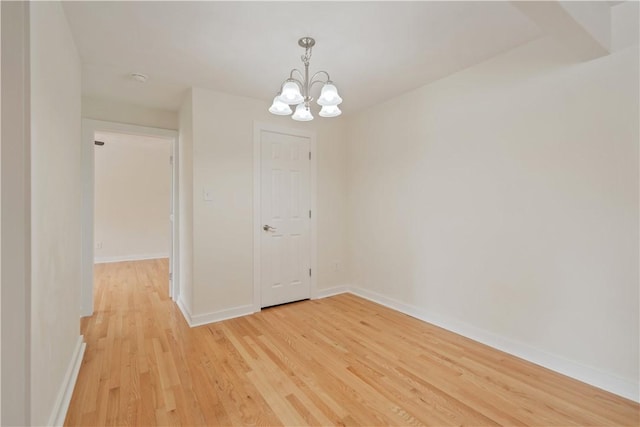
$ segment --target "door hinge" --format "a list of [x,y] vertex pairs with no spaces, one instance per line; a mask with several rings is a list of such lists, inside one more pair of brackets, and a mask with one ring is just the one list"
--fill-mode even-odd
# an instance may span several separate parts
[[169,161],[170,165],[173,165],[173,155],[172,157],[171,155],[169,160],[171,161]]
[[169,279],[171,282],[172,278],[172,272],[170,272],[169,275]]
[[311,160],[311,152],[309,152],[309,160]]
[[309,218],[311,218],[312,217],[311,210],[309,210]]
[[312,274],[312,271],[310,267],[309,269],[309,274],[310,278]]

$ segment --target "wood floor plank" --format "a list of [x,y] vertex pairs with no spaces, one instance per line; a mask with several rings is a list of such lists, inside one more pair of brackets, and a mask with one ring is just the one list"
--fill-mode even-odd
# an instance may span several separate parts
[[257,314],[190,329],[178,308],[168,297],[168,260],[152,260],[95,265],[95,315],[80,322],[87,346],[65,423],[70,426],[127,425],[187,425],[191,426],[236,425],[338,425],[349,426],[376,425],[470,425],[593,426],[640,425],[640,405],[350,294],[269,308]]

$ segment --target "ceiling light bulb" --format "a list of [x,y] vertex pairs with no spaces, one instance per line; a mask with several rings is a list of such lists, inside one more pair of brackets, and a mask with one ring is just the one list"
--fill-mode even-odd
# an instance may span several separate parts
[[292,117],[292,119],[299,121],[308,121],[313,120],[313,116],[310,111],[309,107],[304,104],[299,104],[296,108],[295,112]]
[[296,105],[302,103],[304,99],[297,84],[292,81],[287,81],[282,88],[282,92],[279,98],[279,100],[286,104],[291,105]]
[[276,115],[289,115],[293,112],[292,111],[289,105],[280,101],[279,96],[275,96],[272,104],[268,111]]

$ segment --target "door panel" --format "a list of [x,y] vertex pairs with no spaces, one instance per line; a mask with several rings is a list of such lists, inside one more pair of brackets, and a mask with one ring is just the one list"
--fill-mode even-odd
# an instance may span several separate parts
[[261,306],[263,307],[310,298],[310,221],[309,217],[310,201],[310,183],[309,138],[272,132],[262,130],[261,135],[261,206],[262,226],[268,228],[261,231]]

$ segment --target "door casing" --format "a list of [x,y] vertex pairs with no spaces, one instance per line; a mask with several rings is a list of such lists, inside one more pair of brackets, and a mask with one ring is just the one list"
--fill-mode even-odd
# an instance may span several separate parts
[[179,205],[178,160],[178,131],[113,122],[86,119],[82,120],[82,148],[81,152],[82,174],[82,196],[81,217],[82,221],[81,290],[81,317],[91,316],[93,312],[93,293],[94,279],[93,275],[94,257],[94,202],[95,196],[94,145],[95,131],[101,131],[136,135],[155,136],[172,139],[171,147],[172,163],[172,206],[173,216],[171,223],[171,263],[170,270],[172,274],[169,291],[170,297],[176,302],[179,296],[179,244],[178,209]]
[[310,264],[312,272],[310,279],[310,296],[312,300],[316,297],[317,281],[317,193],[316,189],[317,173],[316,138],[315,132],[254,121],[254,164],[253,171],[254,175],[253,208],[254,215],[253,222],[254,234],[253,232],[254,251],[253,280],[254,284],[253,307],[254,312],[261,312],[261,235],[262,231],[261,190],[261,171],[262,161],[261,150],[261,132],[265,131],[309,138],[311,151],[309,192],[310,198],[310,208],[312,213],[310,225]]

